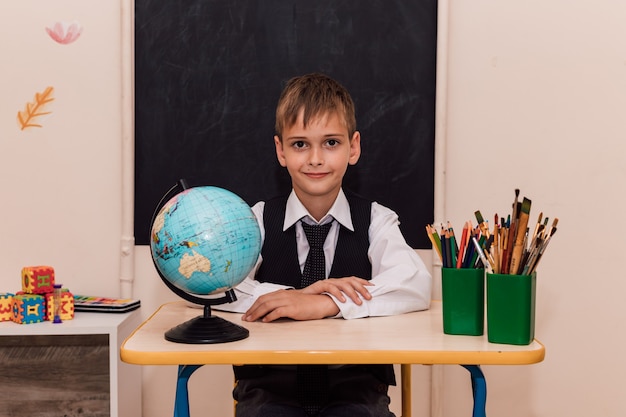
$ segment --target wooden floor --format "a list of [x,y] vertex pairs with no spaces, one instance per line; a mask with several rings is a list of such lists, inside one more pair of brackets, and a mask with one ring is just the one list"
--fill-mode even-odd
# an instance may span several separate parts
[[110,417],[109,402],[109,358],[108,335],[74,335],[70,336],[0,336],[0,417]]

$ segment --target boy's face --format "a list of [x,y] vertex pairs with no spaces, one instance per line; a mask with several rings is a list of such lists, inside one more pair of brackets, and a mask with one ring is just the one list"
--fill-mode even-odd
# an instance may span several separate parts
[[306,127],[303,126],[301,111],[295,124],[284,129],[282,143],[278,136],[274,137],[277,156],[281,165],[287,168],[292,180],[292,185],[297,195],[304,204],[329,204],[328,208],[332,205],[341,187],[343,178],[348,166],[356,164],[360,156],[360,135],[357,130],[350,139],[347,128],[337,113],[329,113],[321,117],[312,119]]

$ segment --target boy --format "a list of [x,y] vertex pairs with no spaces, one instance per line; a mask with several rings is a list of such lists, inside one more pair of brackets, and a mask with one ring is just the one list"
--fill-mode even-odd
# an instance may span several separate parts
[[[357,130],[353,101],[343,86],[323,74],[311,74],[291,79],[281,94],[276,111],[276,132],[274,143],[279,163],[288,170],[292,181],[292,190],[290,196],[257,203],[253,208],[262,231],[263,247],[257,267],[236,289],[237,301],[219,308],[243,313],[242,320],[270,322],[280,318],[309,320],[333,317],[347,319],[398,314],[429,308],[431,294],[431,277],[421,259],[406,243],[399,229],[397,215],[388,208],[343,191],[342,181],[348,166],[356,164],[360,156],[360,134]],[[237,417],[323,416],[370,417],[394,417],[389,410],[388,386],[396,383],[392,365],[299,366],[234,366],[237,382],[234,392]],[[326,229],[321,237],[309,237],[308,233],[316,225]],[[303,389],[305,374],[317,381],[314,388]],[[322,263],[317,268],[312,266],[313,258]],[[322,376],[313,377],[306,373],[317,372]]]

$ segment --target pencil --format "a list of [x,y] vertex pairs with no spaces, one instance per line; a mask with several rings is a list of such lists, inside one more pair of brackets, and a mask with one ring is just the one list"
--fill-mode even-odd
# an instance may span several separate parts
[[456,267],[457,269],[462,267],[464,254],[465,252],[467,235],[468,233],[468,228],[467,223],[465,223],[463,228],[460,242],[459,247],[459,251],[456,263]]
[[465,247],[465,252],[463,255],[462,268],[466,268],[470,267],[469,263],[469,259],[471,255],[472,246],[470,242],[469,244],[471,238],[472,230],[471,224],[468,225],[468,230],[464,245]]
[[458,249],[458,248],[454,231],[452,227],[448,221],[448,228],[450,247],[450,267],[455,268],[457,263]]
[[442,262],[444,268],[448,268],[448,255],[447,251],[448,247],[448,243],[446,240],[446,233],[442,225],[441,229],[441,233],[439,235],[439,239],[441,239],[441,264]]
[[426,231],[434,249],[435,249],[439,256],[440,260],[444,261],[443,260],[441,250],[441,245],[439,237],[435,229],[430,225],[426,225]]

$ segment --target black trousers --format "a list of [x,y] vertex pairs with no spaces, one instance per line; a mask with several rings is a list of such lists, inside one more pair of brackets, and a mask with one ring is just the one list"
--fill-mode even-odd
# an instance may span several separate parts
[[[329,369],[329,402],[320,410],[319,417],[396,417],[389,409],[388,385],[382,382],[366,369],[360,366],[345,366]],[[233,397],[237,401],[235,417],[306,417],[306,414],[298,402],[296,388],[296,375],[295,366],[289,367],[267,367],[262,375],[239,380],[233,391]]]

